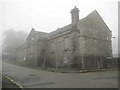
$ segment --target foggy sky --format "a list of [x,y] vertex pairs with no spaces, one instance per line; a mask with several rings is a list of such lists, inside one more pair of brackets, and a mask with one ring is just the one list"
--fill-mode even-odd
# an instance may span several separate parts
[[17,31],[23,30],[29,33],[31,29],[31,28],[35,28],[38,31],[50,32],[62,27],[71,23],[71,17],[70,10],[76,6],[78,7],[80,11],[79,14],[79,18],[81,19],[85,17],[94,10],[97,10],[98,12],[101,16],[112,32],[113,36],[113,37],[117,37],[111,40],[113,40],[113,53],[117,53],[118,51],[117,41],[118,35],[118,1],[120,0],[1,0],[1,4],[0,2],[1,8],[1,15],[0,15],[2,22],[0,29],[3,31],[7,30],[8,29],[12,29],[19,30]]

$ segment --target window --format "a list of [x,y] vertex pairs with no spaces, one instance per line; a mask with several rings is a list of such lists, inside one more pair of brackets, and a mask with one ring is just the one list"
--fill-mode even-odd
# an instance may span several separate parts
[[109,39],[107,36],[107,41]]
[[31,44],[30,49],[32,55],[34,51],[33,49],[33,46]]
[[50,48],[53,53],[55,46],[55,45],[54,41],[53,40],[50,44]]
[[63,63],[68,63],[68,58],[66,57],[64,57],[64,59]]
[[65,37],[64,40],[64,50],[69,50],[71,46],[70,37]]

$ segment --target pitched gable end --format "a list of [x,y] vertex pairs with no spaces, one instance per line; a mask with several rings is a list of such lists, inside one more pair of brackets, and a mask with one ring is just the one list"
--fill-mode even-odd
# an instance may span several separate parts
[[93,23],[96,27],[96,24],[99,28],[109,31],[107,32],[111,32],[106,23],[105,23],[103,19],[100,15],[97,10],[95,10],[91,12],[86,18],[87,19],[89,19],[90,23]]
[[27,41],[31,41],[30,40],[35,38],[36,36],[36,32],[34,28],[32,28],[27,38]]

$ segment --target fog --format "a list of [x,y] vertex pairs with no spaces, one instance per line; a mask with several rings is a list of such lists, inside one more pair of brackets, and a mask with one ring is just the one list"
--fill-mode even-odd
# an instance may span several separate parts
[[27,35],[27,33],[23,31],[16,31],[13,29],[10,29],[6,30],[3,34],[4,38],[3,39],[3,45],[4,43],[3,48],[4,48],[9,51],[13,51],[14,48],[18,48],[19,47],[25,42]]
[[3,37],[2,48],[2,56],[3,60],[9,61],[8,60],[8,59],[12,60],[13,62],[16,54],[17,47],[18,48],[24,44],[28,35],[26,32],[22,31],[17,31],[13,29],[9,29],[7,30],[3,33],[4,39]]
[[[109,28],[112,32],[112,37],[116,37],[112,39],[113,54],[116,55],[118,52],[118,1],[120,0],[0,0],[0,75],[1,73],[2,67],[1,58],[1,54],[8,55],[9,53],[9,59],[13,59],[8,61],[13,61],[13,63],[15,59],[10,58],[10,56],[15,56],[16,52],[15,54],[16,48],[17,48],[23,44],[31,29],[31,28],[35,28],[35,30],[40,31],[46,32],[50,32],[62,27],[71,23],[71,16],[70,12],[76,5],[79,10],[80,10],[79,15],[80,19],[84,18],[85,17],[94,10],[97,10],[100,15],[103,19]],[[9,67],[6,71],[10,71],[7,73],[10,73],[17,72],[13,70],[15,69],[19,73],[16,73],[18,77],[23,77],[23,80],[25,80],[25,78],[26,74],[30,74],[28,72],[23,70],[23,69],[19,71],[19,68],[18,69]],[[49,74],[43,73],[43,77],[46,78],[45,75],[49,75],[50,76]],[[107,85],[103,83],[103,87],[105,85]],[[23,71],[22,74],[20,71]],[[89,82],[86,79],[87,83]],[[39,73],[38,71],[38,75],[40,75]],[[111,82],[110,80],[108,83]],[[11,71],[8,70],[12,69],[11,70]],[[31,73],[33,71],[32,69]],[[79,80],[81,79],[76,79]],[[3,49],[3,53],[2,51]],[[0,81],[1,83],[1,79]]]
[[118,2],[119,0],[79,0],[39,0],[1,0],[1,17],[2,22],[1,25],[1,30],[3,31],[11,29],[11,28],[17,31],[24,31],[28,33],[30,32],[31,28],[35,28],[35,30],[40,31],[46,32],[50,32],[56,30],[56,29],[64,26],[71,23],[71,17],[70,10],[76,6],[80,9],[79,17],[81,19],[85,17],[94,10],[96,9],[101,16],[112,32],[113,37],[115,37],[116,38],[112,38],[113,54],[117,54],[118,52]]

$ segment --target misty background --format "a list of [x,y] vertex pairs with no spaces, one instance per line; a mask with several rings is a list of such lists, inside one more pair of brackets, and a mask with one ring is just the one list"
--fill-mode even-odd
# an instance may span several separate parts
[[113,55],[116,56],[117,56],[118,52],[118,1],[120,0],[1,0],[0,3],[0,30],[3,32],[0,32],[0,39],[1,37],[0,44],[0,49],[2,49],[0,52],[1,53],[5,55],[9,55],[8,54],[12,57],[10,58],[13,59],[15,58],[11,56],[17,54],[15,53],[16,49],[24,43],[26,38],[31,30],[31,28],[35,28],[35,30],[40,31],[46,32],[50,32],[55,30],[58,28],[62,27],[71,23],[71,17],[70,10],[76,6],[78,7],[80,11],[79,14],[80,19],[84,18],[85,17],[94,10],[97,10],[109,28],[112,32],[112,41]]

